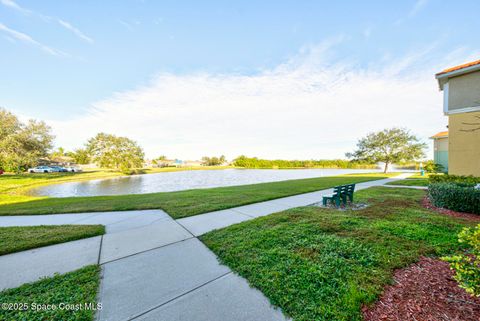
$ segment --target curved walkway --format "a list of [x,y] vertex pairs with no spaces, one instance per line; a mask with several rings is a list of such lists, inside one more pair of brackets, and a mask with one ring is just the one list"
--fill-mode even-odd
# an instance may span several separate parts
[[[285,316],[277,309],[273,308],[262,293],[250,287],[244,279],[236,275],[227,267],[219,263],[215,255],[195,237],[212,230],[291,208],[308,205],[321,201],[321,196],[333,192],[329,189],[193,216],[174,220],[162,210],[22,216],[0,216],[0,226],[60,225],[65,224],[101,224],[106,225],[106,235],[0,256],[0,290],[19,286],[24,283],[36,281],[42,277],[52,276],[56,273],[65,273],[92,264],[100,264],[102,268],[102,277],[99,295],[103,308],[97,315],[98,320],[223,320],[286,320]],[[357,190],[378,186],[410,176],[410,174],[403,174],[396,177],[356,184]]]

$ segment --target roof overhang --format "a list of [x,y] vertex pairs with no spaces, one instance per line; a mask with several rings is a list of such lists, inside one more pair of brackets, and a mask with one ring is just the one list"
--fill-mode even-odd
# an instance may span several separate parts
[[448,138],[448,131],[442,131],[444,132],[440,132],[428,138],[433,139],[437,139]]
[[440,90],[443,90],[445,83],[447,83],[449,78],[450,78],[477,71],[479,71],[480,69],[480,64],[476,64],[471,66],[455,70],[448,72],[441,72],[436,74],[435,76],[438,81]]
[[439,139],[448,138],[448,135],[444,135],[446,136],[432,136],[428,138],[430,139]]

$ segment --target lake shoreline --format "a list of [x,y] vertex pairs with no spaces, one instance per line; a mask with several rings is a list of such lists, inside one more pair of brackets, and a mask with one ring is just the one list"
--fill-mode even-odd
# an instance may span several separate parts
[[108,177],[104,178],[79,181],[60,182],[53,184],[33,186],[22,191],[26,197],[79,197],[142,194],[162,192],[171,192],[187,190],[245,185],[308,178],[335,176],[349,174],[380,173],[382,169],[350,169],[312,168],[299,170],[295,169],[256,169],[230,168],[219,169],[187,170],[168,171],[137,175]]

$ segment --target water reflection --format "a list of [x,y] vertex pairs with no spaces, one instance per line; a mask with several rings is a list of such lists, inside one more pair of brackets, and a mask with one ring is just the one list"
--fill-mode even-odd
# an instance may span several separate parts
[[158,173],[157,174],[139,175],[98,180],[66,183],[41,187],[30,190],[29,195],[58,197],[136,194],[173,191],[202,188],[239,185],[295,179],[340,175],[340,174],[353,173],[372,172],[372,170],[328,169],[277,170],[252,170],[229,169],[225,170],[204,170]]

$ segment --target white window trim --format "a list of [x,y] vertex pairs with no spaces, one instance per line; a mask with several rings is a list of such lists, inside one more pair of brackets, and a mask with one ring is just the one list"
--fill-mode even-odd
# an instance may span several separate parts
[[471,112],[480,111],[480,106],[471,106],[473,107],[468,107],[464,108],[451,110],[447,112],[446,111],[446,115],[456,114],[463,113]]

